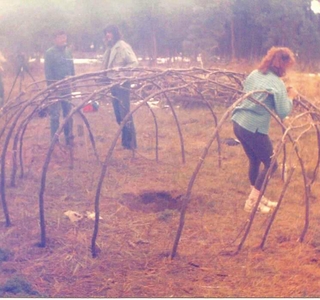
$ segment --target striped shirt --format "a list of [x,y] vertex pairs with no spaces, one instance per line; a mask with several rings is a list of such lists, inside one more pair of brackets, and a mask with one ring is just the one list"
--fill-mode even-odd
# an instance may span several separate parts
[[[282,120],[292,111],[292,100],[289,99],[287,93],[286,88],[282,80],[276,75],[270,71],[268,73],[264,74],[257,70],[254,70],[246,79],[244,83],[244,92],[247,93],[253,91],[266,91],[270,93],[269,95],[262,93],[256,93],[251,96],[255,99],[266,105],[270,110],[275,112]],[[258,132],[264,134],[268,134],[269,131],[271,115],[264,107],[249,100],[250,99],[244,99],[234,110],[232,116],[232,120],[244,128],[251,132]]]

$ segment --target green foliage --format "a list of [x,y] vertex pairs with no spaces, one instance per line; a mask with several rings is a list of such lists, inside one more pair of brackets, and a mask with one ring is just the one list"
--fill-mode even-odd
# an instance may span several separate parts
[[2,5],[2,15],[0,19],[0,51],[13,53],[21,51],[28,53],[38,52],[43,53],[52,43],[51,37],[53,32],[59,29],[67,31],[74,49],[82,51],[90,51],[93,44],[95,51],[100,50],[104,47],[102,30],[107,24],[112,23],[118,24],[123,33],[124,37],[133,47],[140,56],[155,58],[161,56],[173,57],[181,54],[186,55],[194,59],[200,54],[207,61],[215,57],[231,59],[245,59],[254,60],[260,58],[272,46],[286,46],[292,48],[299,56],[299,60],[306,65],[317,65],[313,62],[320,60],[320,29],[319,15],[314,13],[311,9],[311,0],[157,0],[90,0],[13,0]]

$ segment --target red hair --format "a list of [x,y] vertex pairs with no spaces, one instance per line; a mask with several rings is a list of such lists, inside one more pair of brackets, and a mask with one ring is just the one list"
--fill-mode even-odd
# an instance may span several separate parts
[[292,66],[295,62],[294,54],[289,48],[283,47],[272,47],[267,53],[265,57],[263,58],[258,67],[258,70],[265,74],[269,71],[271,71],[280,77],[284,76],[288,67]]

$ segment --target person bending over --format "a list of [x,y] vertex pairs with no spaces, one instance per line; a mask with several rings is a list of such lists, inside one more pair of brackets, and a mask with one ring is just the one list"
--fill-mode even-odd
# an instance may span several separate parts
[[[249,160],[249,178],[251,186],[251,191],[245,203],[245,211],[250,212],[254,207],[258,199],[263,182],[270,166],[273,153],[273,147],[269,135],[269,131],[271,115],[264,107],[247,99],[246,99],[233,110],[232,117],[234,133],[240,142]],[[283,47],[272,47],[267,53],[256,70],[252,71],[244,81],[244,92],[248,93],[252,91],[265,91],[269,93],[254,93],[251,97],[265,105],[282,119],[289,115],[292,109],[292,99],[296,97],[297,91],[291,87],[287,89],[281,78],[286,72],[295,62],[294,54],[289,48]],[[268,213],[278,203],[269,200],[263,196],[257,211],[264,213]],[[277,162],[273,167],[272,174],[277,168]],[[262,162],[263,166],[262,171],[258,170]]]

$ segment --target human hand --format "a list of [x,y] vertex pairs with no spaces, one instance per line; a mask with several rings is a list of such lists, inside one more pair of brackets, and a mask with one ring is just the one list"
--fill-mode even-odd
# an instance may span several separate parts
[[291,99],[295,99],[297,97],[298,93],[298,91],[294,88],[290,86],[288,86],[287,89],[287,93],[289,98]]

